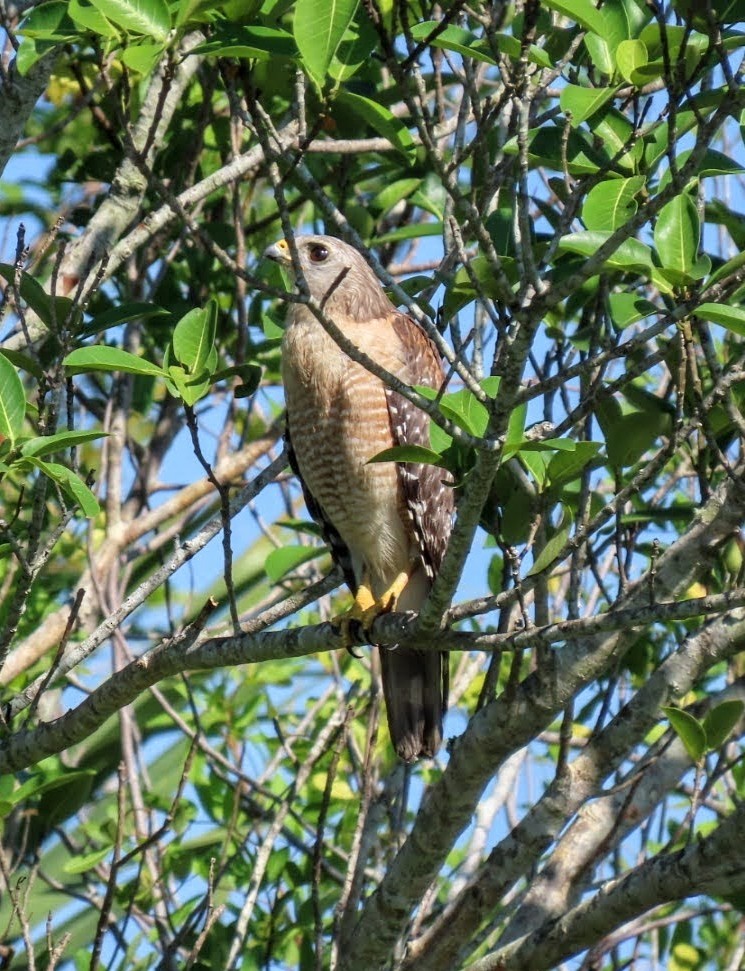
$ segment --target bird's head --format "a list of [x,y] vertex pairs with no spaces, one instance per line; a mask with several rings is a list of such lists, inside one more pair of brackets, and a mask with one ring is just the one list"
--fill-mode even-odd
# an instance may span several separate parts
[[[387,315],[393,308],[375,275],[363,258],[355,249],[339,239],[324,235],[302,235],[294,237],[301,270],[311,296],[329,315],[342,314],[351,319],[361,321]],[[267,248],[263,255],[294,271],[290,247],[286,240],[282,239]]]

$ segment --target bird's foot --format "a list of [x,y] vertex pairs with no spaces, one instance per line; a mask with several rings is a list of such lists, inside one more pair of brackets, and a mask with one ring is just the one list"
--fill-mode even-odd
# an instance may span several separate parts
[[378,616],[395,610],[401,594],[409,579],[408,572],[402,571],[379,598],[375,598],[368,584],[364,581],[359,585],[353,606],[338,618],[337,622],[348,649],[352,654],[351,645],[362,637],[370,643],[370,628]]

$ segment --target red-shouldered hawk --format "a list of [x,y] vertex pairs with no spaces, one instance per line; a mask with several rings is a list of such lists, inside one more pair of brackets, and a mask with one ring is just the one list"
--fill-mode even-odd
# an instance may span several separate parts
[[[335,561],[340,564],[356,601],[349,615],[369,625],[377,614],[390,609],[419,611],[442,561],[451,529],[454,499],[448,475],[435,466],[406,463],[368,464],[370,458],[393,445],[414,444],[429,446],[429,416],[344,353],[306,306],[295,302],[290,309],[283,342],[282,369],[287,409],[287,441],[291,463],[300,478],[309,512],[321,525]],[[410,317],[394,309],[373,273],[357,251],[338,239],[322,235],[296,236],[296,247],[309,292],[345,336],[367,356],[407,384],[440,388],[444,378],[441,361],[433,343]],[[406,761],[436,754],[442,739],[442,719],[447,704],[448,662],[446,653],[394,647],[380,650],[383,686],[390,732],[397,754]],[[265,256],[292,267],[289,246],[283,239],[267,249]]]

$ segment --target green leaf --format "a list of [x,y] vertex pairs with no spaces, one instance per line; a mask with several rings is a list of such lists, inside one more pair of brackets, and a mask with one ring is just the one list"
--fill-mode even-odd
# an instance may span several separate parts
[[[433,236],[440,237],[443,231],[443,222],[416,223],[399,227],[374,238],[369,245],[376,247],[388,243]],[[427,285],[433,284],[431,278],[427,278]],[[408,279],[402,283],[409,283]]]
[[84,328],[85,335],[101,332],[112,327],[134,320],[143,320],[160,316],[171,316],[169,311],[155,304],[143,302],[131,302],[112,307],[95,316]]
[[[19,289],[20,296],[26,303],[48,327],[52,327],[55,319],[58,324],[68,318],[73,301],[66,297],[55,297],[54,302],[54,310],[51,297],[35,279],[26,272],[22,272]],[[16,271],[14,266],[7,264],[0,264],[0,276],[4,277],[10,284],[14,282]]]
[[660,210],[654,230],[654,241],[663,268],[683,274],[689,274],[694,265],[698,248],[700,230],[698,213],[695,205],[689,195],[683,194],[675,197]]
[[647,299],[632,293],[611,293],[608,298],[610,315],[615,326],[620,330],[643,318],[660,312],[660,308]]
[[353,22],[359,0],[297,0],[293,24],[293,33],[299,50],[310,75],[320,89],[324,86],[330,64],[347,30]]
[[86,854],[73,856],[63,865],[63,872],[70,874],[77,874],[86,872],[111,855],[114,847],[108,846],[101,849]]
[[26,402],[24,388],[16,369],[4,355],[0,353],[0,444],[3,439],[9,439],[12,443],[22,434],[26,407]]
[[262,366],[253,364],[244,364],[240,365],[234,365],[212,372],[211,379],[213,384],[235,376],[240,378],[242,383],[234,390],[236,397],[245,397],[255,391],[259,386],[262,375]]
[[26,76],[33,66],[47,54],[64,42],[64,39],[49,41],[28,37],[23,40],[15,59],[15,66],[20,76]]
[[62,0],[52,0],[54,1],[33,7],[21,23],[18,29],[24,38],[59,41],[73,39],[76,35],[75,27],[68,16],[67,3]]
[[732,332],[741,336],[745,336],[745,309],[716,303],[707,303],[698,306],[694,312],[697,317],[721,325]]
[[29,456],[25,459],[32,464],[56,483],[73,501],[79,505],[86,518],[93,518],[101,511],[96,497],[76,473],[61,464],[45,462],[35,456]]
[[580,441],[575,443],[575,449],[571,452],[560,452],[551,459],[547,468],[547,478],[550,486],[558,488],[578,478],[584,469],[602,449],[602,443]]
[[605,30],[605,23],[600,13],[591,0],[544,0],[544,5],[548,8],[554,10],[563,16],[589,30],[593,31],[602,36]]
[[125,30],[136,34],[140,34],[164,43],[167,39],[171,26],[169,10],[165,0],[91,0],[92,5],[105,17]]
[[421,177],[399,179],[385,186],[370,203],[371,207],[381,215],[389,211],[403,199],[408,198],[421,184]]
[[93,770],[78,770],[62,769],[60,775],[45,777],[39,773],[26,780],[22,785],[6,798],[12,805],[17,805],[26,800],[58,788],[66,787],[72,783],[90,781],[97,773]]
[[682,742],[691,759],[696,763],[701,760],[706,750],[706,735],[703,725],[692,715],[686,711],[669,706],[663,706],[662,710],[668,718],[671,726]]
[[606,439],[608,459],[611,466],[618,469],[628,467],[634,464],[650,449],[664,429],[668,417],[661,411],[657,416],[647,412],[632,412],[624,415],[609,427],[605,423],[602,412],[598,408],[598,417]]
[[539,452],[531,450],[520,450],[517,452],[521,464],[527,469],[538,486],[541,493],[546,485],[546,478],[547,466],[550,460],[548,455],[544,452]]
[[568,83],[561,91],[560,100],[560,105],[565,114],[571,115],[571,125],[576,127],[589,118],[604,106],[613,96],[616,89],[603,87],[599,88],[584,87]]
[[469,58],[496,65],[496,61],[492,53],[467,30],[449,24],[443,29],[438,31],[441,22],[432,20],[419,23],[412,26],[411,35],[417,42],[425,42],[430,46],[449,50]]
[[[497,33],[492,35],[500,52],[504,53],[516,61],[522,56],[522,44],[519,38],[511,34],[505,33]],[[553,68],[554,63],[546,51],[534,44],[530,44],[527,51],[529,60],[533,63],[549,69]],[[472,54],[473,57],[478,57],[478,54]]]
[[629,83],[635,83],[633,76],[634,71],[648,62],[648,54],[646,45],[638,39],[622,40],[618,46],[615,53],[617,67],[622,77]]
[[[578,176],[595,173],[602,168],[607,167],[607,160],[585,137],[584,133],[576,130],[571,130],[567,139],[564,130],[556,126],[545,126],[528,132],[528,159],[531,167],[545,166],[559,172],[564,172],[565,162],[568,174]],[[513,136],[505,143],[504,152],[509,155],[518,155],[517,137]]]
[[516,451],[524,441],[524,437],[523,433],[527,416],[527,403],[523,403],[511,411],[505,436],[505,451],[511,449]]
[[269,60],[277,57],[294,58],[298,56],[298,48],[292,35],[282,29],[255,25],[249,26],[218,21],[214,26],[209,40],[189,52],[196,55],[218,55],[224,57],[249,58],[257,60]]
[[43,370],[39,363],[33,358],[23,352],[0,347],[0,354],[4,357],[19,370],[25,371],[33,376],[38,380],[42,380],[44,376]]
[[608,106],[605,110],[593,116],[591,127],[595,145],[605,153],[608,159],[613,159],[614,166],[625,171],[636,173],[644,152],[644,145],[641,139],[635,138],[634,128],[629,119],[614,107]]
[[336,51],[328,70],[329,75],[337,82],[346,81],[356,73],[368,60],[372,51],[376,48],[378,41],[378,35],[372,22],[362,9],[358,7],[358,14],[351,23]]
[[488,424],[489,415],[487,409],[474,395],[469,389],[463,389],[457,392],[443,396],[440,404],[440,408],[443,414],[474,437],[479,437],[485,434]]
[[637,211],[636,196],[644,189],[645,179],[641,176],[622,179],[610,179],[602,181],[592,188],[586,197],[582,210],[582,218],[588,230],[613,231],[626,223]]
[[293,545],[275,549],[268,554],[265,563],[265,571],[268,578],[275,583],[301,564],[318,557],[325,552],[321,547],[302,545]]
[[68,7],[69,16],[81,28],[111,40],[119,38],[119,31],[95,7],[88,5],[84,6],[81,0],[70,0]]
[[[468,269],[461,267],[457,272],[446,292],[443,305],[444,312],[448,317],[452,316],[477,298],[479,294],[471,278],[476,280],[483,296],[493,299],[498,299],[501,294],[500,288],[491,265],[485,256],[477,256],[469,261]],[[501,257],[501,263],[506,275],[509,269],[515,266],[515,260],[509,257]]]
[[20,451],[23,457],[35,456],[39,457],[61,451],[88,442],[107,437],[106,433],[94,431],[63,431],[47,436],[42,436],[29,439],[22,444]]
[[710,710],[705,717],[703,725],[706,735],[708,750],[715,750],[722,746],[739,722],[745,709],[745,704],[740,700],[723,701]]
[[[379,134],[386,139],[409,161],[414,161],[416,154],[416,146],[410,133],[404,123],[393,115],[389,109],[365,97],[342,89],[337,96],[338,101],[349,108]],[[421,179],[416,179],[416,185],[421,184]]]
[[126,48],[121,52],[120,59],[129,69],[143,75],[148,75],[154,68],[165,51],[164,44],[135,44]]
[[[646,271],[651,270],[653,263],[650,247],[633,238],[621,243],[616,250],[607,257],[604,265],[609,268],[623,270],[637,270]],[[573,252],[588,257],[595,255],[600,248],[612,236],[611,232],[594,231],[589,230],[566,235],[559,240],[559,251]]]
[[74,350],[62,361],[70,374],[87,373],[97,371],[116,372],[165,377],[165,371],[158,366],[121,349],[107,346],[98,345]]
[[211,375],[206,371],[192,375],[187,372],[184,367],[177,365],[171,365],[168,369],[167,387],[170,393],[183,400],[186,405],[192,406],[208,392],[212,382]]
[[561,553],[569,537],[573,521],[571,510],[568,506],[564,506],[561,522],[555,534],[548,540],[535,561],[527,576],[535,575],[544,571]]
[[210,298],[205,308],[195,308],[183,316],[176,325],[172,337],[173,348],[176,359],[185,366],[188,372],[195,375],[203,372],[215,344],[217,321],[217,302]]
[[443,462],[442,457],[438,452],[426,447],[417,445],[402,445],[391,447],[380,452],[368,460],[368,464],[372,464],[388,462],[396,462],[426,464],[447,468],[447,464]]

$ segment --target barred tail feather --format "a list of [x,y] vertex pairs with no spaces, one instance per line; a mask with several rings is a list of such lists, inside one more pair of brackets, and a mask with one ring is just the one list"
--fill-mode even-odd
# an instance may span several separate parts
[[412,762],[421,757],[433,757],[441,747],[443,728],[443,716],[447,701],[447,655],[442,652],[393,647],[380,649],[382,678],[389,728],[394,748],[403,761]]

